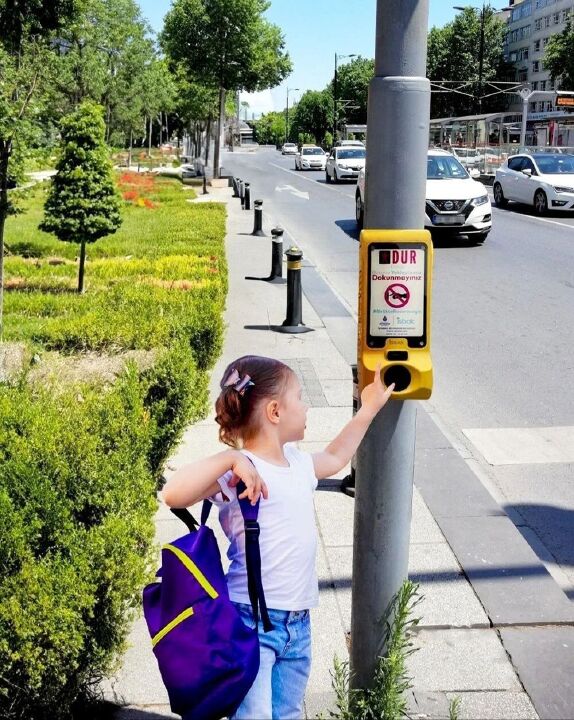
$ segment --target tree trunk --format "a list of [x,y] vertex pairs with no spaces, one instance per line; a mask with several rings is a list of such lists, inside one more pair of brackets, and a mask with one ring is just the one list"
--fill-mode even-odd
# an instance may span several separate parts
[[149,139],[148,154],[151,159],[152,141],[153,124],[153,120],[151,114],[150,113],[149,122]]
[[[208,117],[206,128],[206,132],[205,155],[205,162],[204,173],[207,168],[209,160],[210,140],[211,129],[212,123],[211,113]],[[217,142],[216,147],[217,149]]]
[[81,248],[79,266],[78,289],[78,293],[82,294],[84,291],[84,271],[86,251],[86,244],[84,239],[82,239],[81,244]]
[[5,223],[8,212],[8,192],[7,188],[8,182],[8,173],[9,161],[11,153],[12,141],[9,139],[0,141],[0,239],[0,342],[2,341],[4,325],[3,320],[4,278],[4,255],[5,251],[4,240],[4,233]]
[[221,142],[225,119],[225,98],[226,92],[224,87],[220,85],[219,94],[219,110],[217,128],[217,133],[215,141],[214,156],[214,170],[213,174],[214,178],[220,178],[220,152]]
[[134,131],[130,130],[129,150],[128,151],[128,169],[131,167],[132,161],[133,137],[133,132]]

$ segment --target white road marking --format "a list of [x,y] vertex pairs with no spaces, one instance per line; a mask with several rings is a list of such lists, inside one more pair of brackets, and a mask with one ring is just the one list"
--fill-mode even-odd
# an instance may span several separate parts
[[291,194],[302,199],[309,200],[309,193],[307,192],[301,191],[297,189],[290,185],[279,186],[275,187],[275,191],[278,192],[288,191]]
[[317,180],[306,177],[301,173],[284,167],[278,164],[270,162],[269,165],[277,168],[287,173],[292,174],[299,179],[313,184],[314,187],[318,187],[326,189],[339,194],[343,196],[352,200],[352,198],[348,195],[337,188],[327,184],[328,183],[318,183]]
[[516,428],[462,429],[463,433],[479,451],[490,465],[499,465],[553,463],[574,463],[574,426],[564,426],[562,427]]

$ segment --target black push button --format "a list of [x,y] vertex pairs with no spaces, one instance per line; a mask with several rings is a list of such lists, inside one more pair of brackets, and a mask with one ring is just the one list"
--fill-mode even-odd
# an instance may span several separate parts
[[388,351],[386,356],[388,361],[408,361],[408,351]]
[[385,385],[388,386],[393,383],[395,383],[394,391],[400,392],[408,388],[411,382],[411,373],[407,368],[401,365],[394,365],[389,367],[385,370],[383,380]]

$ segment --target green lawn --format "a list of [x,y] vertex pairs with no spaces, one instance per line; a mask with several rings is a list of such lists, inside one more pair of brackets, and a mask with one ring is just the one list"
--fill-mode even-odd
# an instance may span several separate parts
[[[45,347],[66,352],[89,350],[118,351],[128,349],[164,346],[179,338],[188,339],[194,350],[221,329],[220,318],[227,287],[227,273],[224,252],[225,208],[218,204],[193,204],[187,201],[195,195],[177,180],[125,173],[117,175],[119,190],[124,198],[123,223],[119,231],[87,247],[86,276],[86,294],[76,294],[79,245],[63,242],[39,229],[47,187],[39,184],[22,203],[23,213],[8,219],[5,240],[8,253],[5,264],[5,340],[26,340]],[[199,366],[208,364],[199,351]]]

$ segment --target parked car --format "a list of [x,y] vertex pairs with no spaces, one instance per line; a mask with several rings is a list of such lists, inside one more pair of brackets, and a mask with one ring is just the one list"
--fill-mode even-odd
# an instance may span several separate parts
[[303,145],[300,152],[295,157],[295,170],[325,170],[326,162],[326,156],[324,152],[320,147],[312,145]]
[[[491,204],[484,185],[472,179],[462,165],[452,154],[442,150],[434,149],[427,152],[427,175],[425,213],[425,228],[438,237],[464,235],[479,243],[484,242],[491,229]],[[359,175],[356,193],[356,219],[360,228],[364,225],[365,174],[364,169]]]
[[332,181],[336,183],[344,179],[354,179],[358,177],[361,170],[365,167],[366,151],[364,147],[346,146],[334,146],[327,160],[325,170],[327,184]]
[[298,151],[298,148],[296,144],[287,142],[283,144],[282,149],[282,155],[296,155]]
[[353,147],[365,147],[365,145],[363,141],[357,140],[340,140],[335,143],[335,147],[349,146]]
[[452,152],[455,156],[467,170],[471,176],[476,176],[480,174],[480,169],[483,163],[483,155],[480,154],[477,149],[471,148],[452,148]]
[[532,205],[537,214],[542,215],[549,210],[565,211],[574,210],[574,154],[537,152],[532,154],[520,154],[509,157],[496,172],[493,188],[495,204],[500,207],[506,206],[509,200]]

